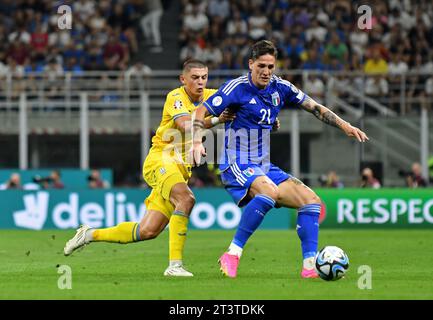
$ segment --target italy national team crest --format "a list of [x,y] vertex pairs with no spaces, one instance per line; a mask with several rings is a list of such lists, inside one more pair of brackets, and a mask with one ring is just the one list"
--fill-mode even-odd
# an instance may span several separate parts
[[274,94],[273,92],[271,96],[272,98],[272,103],[274,107],[275,105],[275,107],[279,105],[280,103],[280,97],[278,92],[274,92]]
[[248,167],[247,169],[243,171],[244,175],[247,177],[251,177],[255,172],[253,168]]

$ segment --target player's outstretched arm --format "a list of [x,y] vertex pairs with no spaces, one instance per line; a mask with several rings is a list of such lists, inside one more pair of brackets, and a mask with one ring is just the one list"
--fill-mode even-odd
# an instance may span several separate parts
[[301,105],[303,109],[311,113],[315,116],[320,120],[327,124],[341,129],[347,136],[356,138],[360,142],[364,142],[370,139],[368,137],[364,132],[358,128],[353,126],[348,122],[342,119],[333,112],[326,107],[318,103],[310,97],[307,97]]
[[225,109],[218,117],[214,116],[210,116],[205,118],[204,121],[204,128],[208,129],[213,127],[221,123],[230,122],[228,121],[233,121],[236,117],[235,113],[234,113],[229,109]]
[[206,116],[210,115],[207,109],[202,105],[194,111],[192,118],[193,118],[193,144],[191,152],[192,152],[192,158],[194,166],[199,166],[201,162],[201,157],[207,156],[206,155],[205,149],[202,143],[203,132],[204,124],[204,120]]
[[189,132],[187,131],[191,130],[191,117],[190,115],[187,115],[178,117],[178,118],[174,121],[177,128],[178,129],[182,132]]

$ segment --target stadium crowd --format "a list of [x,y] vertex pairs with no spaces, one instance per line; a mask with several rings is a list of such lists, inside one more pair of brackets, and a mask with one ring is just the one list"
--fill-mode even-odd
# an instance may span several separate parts
[[[182,16],[182,30],[179,35],[180,50],[180,61],[193,57],[207,61],[212,68],[219,69],[243,69],[247,66],[248,54],[247,48],[254,42],[260,39],[272,39],[280,49],[279,67],[282,75],[294,69],[323,72],[328,71],[363,71],[368,75],[367,79],[351,79],[354,85],[362,88],[364,92],[397,111],[408,112],[412,110],[399,110],[400,87],[402,74],[408,71],[423,72],[407,76],[405,92],[408,100],[412,99],[419,106],[433,96],[433,5],[432,1],[396,0],[356,1],[346,0],[329,1],[325,0],[312,1],[300,0],[182,0],[184,10]],[[325,93],[326,81],[323,77],[312,76],[305,80],[292,77],[288,74],[284,75],[296,85],[299,85],[320,101]],[[359,28],[358,23],[362,13],[358,13],[358,8],[362,5],[369,5],[372,14],[371,27],[367,23],[364,29]]]
[[[21,0],[15,1],[7,0],[0,3],[0,63],[0,74],[10,70],[19,76],[29,72],[46,72],[53,75],[66,71],[80,72],[84,70],[125,70],[131,56],[137,52],[137,31],[133,26],[141,14],[138,5],[139,1],[122,1],[116,2],[107,0],[103,1],[85,0],[72,1],[30,0]],[[70,5],[73,18],[73,29],[58,29],[58,19],[57,8],[61,3]]]
[[[408,106],[431,106],[433,99],[433,2],[429,0],[374,0],[364,1],[352,0],[318,1],[296,0],[181,0],[181,28],[178,36],[179,46],[179,65],[188,58],[196,58],[206,61],[212,69],[245,69],[248,61],[248,48],[259,39],[272,39],[279,49],[279,73],[322,103],[330,82],[325,72],[361,71],[367,73],[368,78],[338,78],[343,84],[348,82],[384,104],[400,112],[411,112],[400,109],[401,87],[404,78],[404,95]],[[68,72],[78,75],[86,71],[124,71],[126,75],[148,75],[150,71],[143,63],[131,63],[135,55],[140,55],[138,43],[146,37],[146,24],[149,5],[161,1],[123,0],[2,0],[0,6],[0,91],[5,89],[4,75],[12,74],[15,79],[27,76],[36,81],[26,81],[25,86],[31,98],[31,92],[36,92],[37,76],[44,75],[48,80],[49,86],[48,98],[56,96],[63,89],[58,79]],[[196,187],[219,184],[218,169],[208,168],[192,176],[191,183]],[[73,17],[73,29],[58,29],[57,7],[62,4],[71,5]],[[361,13],[356,10],[362,5],[369,5],[372,10],[371,28],[359,29],[358,24]],[[12,93],[18,98],[20,90],[25,88],[23,82],[15,81]],[[101,91],[95,99],[114,100],[116,96]],[[329,176],[329,186],[342,186],[334,173]],[[293,76],[291,70],[303,70],[311,72],[307,77]],[[159,37],[152,36],[156,52],[162,50]],[[109,77],[104,77],[96,84],[109,89]],[[421,72],[402,76],[408,71]]]

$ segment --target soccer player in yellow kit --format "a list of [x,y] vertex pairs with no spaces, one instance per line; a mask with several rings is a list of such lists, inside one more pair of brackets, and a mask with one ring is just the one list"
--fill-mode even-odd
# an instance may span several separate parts
[[[191,174],[191,167],[186,158],[191,140],[186,134],[192,127],[191,114],[200,104],[217,91],[206,87],[208,76],[208,69],[205,63],[198,60],[188,60],[184,64],[180,80],[184,85],[168,93],[164,106],[161,123],[152,140],[152,146],[143,165],[143,175],[145,180],[152,188],[152,192],[145,201],[147,211],[140,223],[132,222],[124,222],[113,227],[102,229],[93,229],[85,225],[80,227],[73,238],[66,243],[64,250],[64,255],[69,255],[75,250],[90,242],[99,241],[119,243],[129,243],[152,239],[158,236],[169,222],[169,265],[163,274],[167,276],[194,276],[184,268],[182,258],[186,237],[188,219],[195,202],[193,193],[187,184]],[[205,119],[205,127],[209,128],[219,123],[233,120],[235,115],[227,110],[218,117],[210,117]]]

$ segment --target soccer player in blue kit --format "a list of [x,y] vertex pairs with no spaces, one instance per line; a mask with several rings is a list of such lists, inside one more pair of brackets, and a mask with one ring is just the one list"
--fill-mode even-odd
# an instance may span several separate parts
[[314,191],[297,179],[271,163],[269,159],[270,145],[269,133],[281,108],[301,108],[311,113],[326,124],[339,128],[347,135],[355,138],[361,143],[369,139],[364,132],[339,117],[329,109],[313,100],[289,82],[274,75],[277,55],[277,49],[271,41],[261,40],[254,44],[251,49],[248,74],[227,82],[201,106],[196,111],[193,126],[193,146],[191,151],[194,164],[200,165],[202,157],[207,156],[202,142],[204,118],[209,115],[219,116],[227,107],[236,113],[236,119],[225,124],[224,158],[220,164],[222,182],[239,207],[245,206],[242,216],[234,237],[227,251],[219,259],[221,271],[229,277],[236,277],[239,261],[246,242],[259,226],[267,212],[274,207],[296,208],[298,212],[297,221],[297,233],[300,238],[303,258],[301,278],[314,278],[318,277],[314,269],[314,259],[318,245],[319,217],[321,206],[321,201]]

